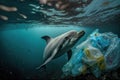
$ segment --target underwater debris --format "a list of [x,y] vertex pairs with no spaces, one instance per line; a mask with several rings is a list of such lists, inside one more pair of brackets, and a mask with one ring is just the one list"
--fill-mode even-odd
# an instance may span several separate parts
[[17,11],[17,8],[15,7],[9,7],[4,5],[0,5],[0,10],[3,10],[9,12],[13,11]]
[[89,4],[92,0],[40,0],[38,1],[42,4],[45,4],[49,6],[52,6],[60,10],[65,10],[75,8],[81,6],[82,7]]
[[102,3],[102,6],[108,6],[110,3],[110,1],[106,1]]
[[[0,10],[8,12],[13,12],[17,11],[17,8],[15,7],[10,7],[3,5],[0,4]],[[5,21],[9,20],[8,19],[8,17],[0,14],[0,19],[4,20]]]
[[27,19],[27,16],[23,14],[19,13],[18,13],[22,18]]
[[116,35],[111,32],[101,33],[98,32],[98,30],[96,30],[86,39],[88,40],[86,40],[75,48],[74,52],[70,60],[64,65],[62,69],[63,73],[62,77],[70,76],[75,77],[77,76],[86,74],[91,73],[97,78],[98,78],[103,74],[105,74],[104,77],[107,77],[105,76],[106,74],[104,73],[107,73],[111,71],[113,71],[119,68],[120,64],[120,53],[119,55],[120,51],[119,49],[120,47],[120,37],[119,39],[117,35]]
[[8,18],[7,16],[0,15],[0,19],[5,20],[5,21],[9,19]]

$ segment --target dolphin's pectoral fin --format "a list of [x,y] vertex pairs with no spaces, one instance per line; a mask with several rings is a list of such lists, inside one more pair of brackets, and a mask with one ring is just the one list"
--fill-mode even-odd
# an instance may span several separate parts
[[72,50],[70,49],[71,50],[67,51],[68,60],[70,60],[70,59],[72,55]]
[[40,37],[45,40],[46,40],[46,41],[48,44],[51,39],[51,37],[47,36],[42,36],[44,37]]
[[55,49],[52,55],[40,66],[35,69],[39,70],[37,69],[43,69],[41,68],[45,69],[46,68],[46,64],[52,60],[55,56],[57,52],[58,48],[56,49]]

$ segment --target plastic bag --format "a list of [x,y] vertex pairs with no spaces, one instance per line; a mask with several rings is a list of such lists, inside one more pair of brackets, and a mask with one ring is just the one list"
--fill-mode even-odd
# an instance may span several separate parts
[[105,33],[99,33],[98,30],[94,31],[90,36],[91,42],[94,47],[96,47],[101,50],[101,51],[104,55],[106,66],[106,71],[116,69],[119,67],[120,63],[120,38],[117,38],[119,37],[111,32]]
[[120,68],[120,37],[119,39],[116,35],[116,37],[110,39],[113,39],[111,40],[111,44],[106,51],[105,56],[106,66],[107,66],[106,70],[110,70],[117,69],[119,66]]
[[88,47],[84,49],[84,51],[85,57],[84,55],[83,60],[84,64],[82,65],[87,64],[87,69],[88,67],[90,71],[97,77],[99,77],[101,75],[101,71],[105,70],[106,66],[105,65],[105,60],[103,55],[101,51],[98,49],[92,46],[88,46]]
[[110,32],[108,33],[99,33],[98,30],[95,30],[85,41],[76,47],[73,54],[71,58],[67,63],[67,64],[64,65],[62,69],[64,75],[67,76],[75,76],[85,73],[89,72],[93,73],[96,77],[100,77],[101,73],[102,73],[109,70],[117,69],[119,67],[120,63],[120,38],[118,38],[118,36]]
[[64,65],[62,69],[62,70],[64,74],[64,76],[69,76],[67,75],[76,76],[82,73],[84,69],[82,68],[84,68],[82,63],[81,60],[82,62],[83,53],[82,49],[80,50],[79,48],[79,51],[77,51],[73,54],[71,58],[67,63],[67,64]]
[[91,34],[89,38],[91,39],[91,45],[97,48],[98,48],[103,51],[104,50],[110,45],[110,41],[111,39],[109,35],[108,34],[110,33],[99,33],[98,30],[99,29],[96,30]]

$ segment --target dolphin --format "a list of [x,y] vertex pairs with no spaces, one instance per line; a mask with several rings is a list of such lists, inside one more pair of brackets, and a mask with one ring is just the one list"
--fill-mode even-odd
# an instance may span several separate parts
[[85,31],[83,31],[77,32],[76,30],[73,30],[69,31],[54,38],[48,37],[50,36],[44,36],[40,38],[44,38],[42,39],[46,40],[47,44],[44,50],[43,59],[43,64],[35,69],[40,69],[43,68],[41,67],[46,68],[46,64],[52,60],[61,56],[65,53],[67,52],[68,60],[69,60],[72,54],[71,48],[75,45],[78,41],[85,33]]

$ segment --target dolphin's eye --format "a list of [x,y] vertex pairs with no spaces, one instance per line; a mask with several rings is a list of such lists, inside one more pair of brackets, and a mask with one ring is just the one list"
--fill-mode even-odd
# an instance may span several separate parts
[[68,40],[69,38],[70,37],[65,37],[65,40]]

